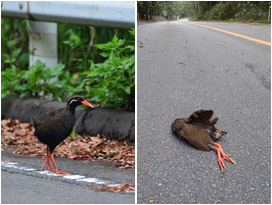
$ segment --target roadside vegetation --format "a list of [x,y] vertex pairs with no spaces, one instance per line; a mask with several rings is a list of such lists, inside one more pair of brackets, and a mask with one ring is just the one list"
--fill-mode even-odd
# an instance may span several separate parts
[[[73,95],[80,95],[94,103],[98,103],[102,106],[119,108],[134,111],[135,107],[135,30],[99,28],[66,24],[58,24],[58,52],[59,64],[51,68],[47,67],[40,61],[29,67],[28,30],[28,22],[25,20],[2,18],[1,23],[1,38],[2,42],[1,47],[2,51],[1,56],[1,99],[10,94],[15,94],[21,97],[36,97],[66,101]],[[57,77],[58,81],[52,82]]]
[[190,20],[224,21],[253,22],[271,23],[271,19],[272,18],[268,19],[269,13],[269,6],[271,6],[271,1],[183,1],[176,2],[178,1],[137,1],[138,12],[138,16],[140,20],[154,20],[157,16],[161,16],[166,18],[169,20],[174,20],[186,17],[190,18]]

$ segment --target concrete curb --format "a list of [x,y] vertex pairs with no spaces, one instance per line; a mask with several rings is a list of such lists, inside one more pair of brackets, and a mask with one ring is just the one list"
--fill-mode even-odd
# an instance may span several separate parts
[[[77,133],[84,135],[95,135],[100,134],[111,139],[115,139],[119,141],[126,141],[130,144],[135,144],[135,113],[126,111],[119,110],[108,108],[83,109],[79,107],[76,112],[78,122],[76,128]],[[62,112],[66,106],[66,102],[59,102],[55,101],[43,100],[32,98],[20,98],[14,95],[10,95],[1,100],[2,111],[1,114],[1,119],[17,119],[23,122],[29,123],[32,115],[33,116],[44,119],[55,114]]]

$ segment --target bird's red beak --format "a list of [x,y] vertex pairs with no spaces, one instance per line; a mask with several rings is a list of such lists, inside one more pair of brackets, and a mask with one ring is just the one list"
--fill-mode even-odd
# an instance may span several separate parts
[[84,105],[88,106],[93,108],[93,105],[85,100],[84,99],[81,103]]

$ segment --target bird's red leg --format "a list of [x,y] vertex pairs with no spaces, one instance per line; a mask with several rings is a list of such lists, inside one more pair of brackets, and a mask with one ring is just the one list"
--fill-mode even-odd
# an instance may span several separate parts
[[47,168],[49,172],[52,171],[53,171],[53,170],[50,164],[49,159],[49,148],[47,145],[47,155],[45,159],[43,160],[45,160],[41,168],[42,170],[46,163],[47,167]]
[[225,170],[226,170],[226,168],[223,161],[224,159],[234,164],[236,164],[234,160],[230,158],[227,154],[225,154],[220,144],[216,143],[212,143],[217,147],[212,148],[217,151],[218,158],[218,162],[222,172]]
[[59,171],[54,160],[54,156],[51,152],[50,157],[50,158],[52,162],[55,169],[56,174],[68,174],[70,173],[66,172]]
[[223,159],[221,156],[220,149],[217,147],[212,148],[217,151],[218,159],[218,163],[220,167],[222,173],[226,168],[224,164]]

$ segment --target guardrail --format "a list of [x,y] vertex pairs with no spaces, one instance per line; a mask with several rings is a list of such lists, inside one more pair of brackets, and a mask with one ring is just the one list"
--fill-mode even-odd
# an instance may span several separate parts
[[1,17],[19,18],[24,19],[29,21],[29,26],[30,30],[29,35],[29,51],[30,49],[29,62],[30,66],[33,65],[38,58],[48,66],[52,67],[58,63],[57,54],[57,23],[67,23],[92,26],[107,27],[131,29],[135,27],[135,2],[133,1],[126,2],[122,1],[112,1],[110,2],[102,1],[29,1],[1,1]]
[[21,1],[1,1],[1,16],[6,17],[21,18],[31,20],[52,22],[77,24],[86,25],[101,26],[105,27],[128,28],[126,29],[134,28],[135,22],[135,1],[127,2],[122,2],[114,1],[110,2],[100,1],[95,1],[91,2],[87,1]]

